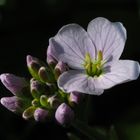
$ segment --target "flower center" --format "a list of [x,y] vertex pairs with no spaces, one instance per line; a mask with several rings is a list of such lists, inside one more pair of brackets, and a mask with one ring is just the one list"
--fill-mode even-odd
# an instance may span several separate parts
[[101,51],[99,51],[97,55],[97,59],[93,60],[92,60],[90,55],[88,52],[85,56],[84,67],[86,71],[87,75],[94,77],[95,76],[99,77],[103,72],[103,63],[104,65],[103,60],[103,55]]

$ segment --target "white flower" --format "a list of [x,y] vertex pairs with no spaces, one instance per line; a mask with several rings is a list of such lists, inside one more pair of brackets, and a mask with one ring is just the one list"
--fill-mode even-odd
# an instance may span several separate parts
[[87,28],[87,32],[80,26],[76,24],[70,24],[65,26],[60,29],[56,36],[50,39],[49,44],[49,50],[53,55],[54,58],[58,61],[62,61],[70,67],[69,71],[65,72],[59,77],[58,81],[58,85],[63,91],[70,92],[75,91],[89,94],[98,95],[102,94],[104,90],[112,87],[119,84],[133,80],[137,79],[139,75],[140,71],[140,67],[138,62],[130,60],[119,60],[120,57],[123,51],[126,39],[126,30],[120,22],[115,22],[113,23],[106,19],[101,17],[95,19],[90,22]]

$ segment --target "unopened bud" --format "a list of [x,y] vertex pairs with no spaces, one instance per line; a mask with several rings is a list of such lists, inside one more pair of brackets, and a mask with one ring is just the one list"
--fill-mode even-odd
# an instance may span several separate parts
[[41,95],[41,94],[45,92],[45,88],[43,84],[42,86],[42,83],[38,81],[33,78],[30,80],[30,87],[31,93],[33,97],[39,99]]
[[55,115],[55,117],[58,123],[62,125],[70,124],[74,118],[74,113],[72,109],[65,103],[62,103],[57,109]]
[[49,115],[49,111],[41,108],[37,108],[34,113],[34,119],[39,122],[43,122],[48,120],[50,116]]
[[22,116],[25,120],[29,120],[28,119],[32,118],[36,108],[37,107],[31,106],[25,110],[22,115]]
[[55,95],[53,96],[48,98],[48,102],[50,105],[50,107],[54,108],[54,109],[58,107],[61,103],[60,99],[58,99]]
[[49,106],[48,101],[48,97],[46,95],[42,95],[40,98],[40,104],[44,107],[48,108]]
[[41,66],[45,66],[45,64],[37,58],[30,56],[32,55],[27,55],[26,59],[28,68],[30,73],[35,79],[40,80],[38,74],[38,72]]
[[71,92],[69,98],[69,102],[72,103],[79,104],[82,100],[84,96],[85,95],[79,92]]
[[49,68],[41,67],[39,70],[38,74],[42,82],[48,83],[52,83],[55,82],[55,79],[53,74],[50,70]]
[[5,97],[1,98],[0,103],[1,101],[1,104],[9,110],[16,113],[20,113],[28,106],[28,102],[25,101],[18,97],[14,96],[10,97]]
[[41,106],[40,105],[40,103],[38,99],[34,99],[33,101],[32,99],[32,106],[37,107]]
[[53,50],[52,49],[51,44],[50,44],[47,49],[47,62],[50,66],[54,67],[57,63],[57,62],[53,54]]
[[12,74],[6,73],[0,75],[0,79],[4,86],[11,92],[15,95],[20,96],[22,96],[23,93],[22,92],[23,89],[28,87],[29,85],[29,83],[24,79],[26,78],[19,77]]
[[65,64],[61,61],[59,61],[54,70],[56,80],[57,78],[58,80],[58,78],[61,74],[67,70],[67,68],[66,64]]

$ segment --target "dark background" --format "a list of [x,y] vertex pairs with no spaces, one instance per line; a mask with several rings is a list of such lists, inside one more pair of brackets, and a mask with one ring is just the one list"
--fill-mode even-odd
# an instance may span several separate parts
[[[84,0],[6,0],[0,0],[0,73],[4,73],[6,72],[13,73],[20,76],[25,76],[31,78],[26,67],[26,55],[30,54],[39,58],[45,61],[46,59],[46,49],[48,45],[48,39],[56,34],[57,32],[63,25],[71,23],[77,23],[81,25],[86,29],[88,22],[95,18],[100,16],[105,17],[112,21],[121,21],[127,29],[128,37],[122,57],[122,59],[132,59],[138,61],[140,60],[140,20],[139,9],[140,5],[139,1],[133,0]],[[107,91],[101,96],[93,96],[93,114],[90,115],[92,125],[109,126],[113,123],[116,124],[116,129],[120,140],[140,140],[140,97],[139,92],[140,80],[138,80],[117,86]],[[0,105],[0,140],[24,140],[36,138],[37,139],[42,139],[45,135],[45,137],[53,140],[58,139],[67,139],[65,132],[66,130],[59,126],[53,123],[49,124],[39,124],[25,121],[20,117],[12,113]],[[11,93],[4,88],[1,83],[0,88],[0,97],[7,96],[11,96]]]

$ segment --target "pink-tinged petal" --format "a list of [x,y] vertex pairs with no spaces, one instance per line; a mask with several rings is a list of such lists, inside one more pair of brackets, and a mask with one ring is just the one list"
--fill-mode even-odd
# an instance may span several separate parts
[[112,64],[106,73],[102,75],[98,78],[97,78],[95,82],[96,82],[97,85],[99,85],[99,87],[103,89],[107,89],[112,87],[118,84],[124,83],[132,80],[136,80],[138,77],[140,73],[140,66],[138,62],[129,60],[120,60]]
[[65,63],[67,63],[70,67],[78,69],[83,67],[82,66],[86,53],[90,53],[91,57],[94,58],[95,58],[95,48],[90,38],[87,33],[80,25],[76,24],[68,24],[70,25],[63,26],[59,31],[55,37],[54,36],[53,40],[50,40],[50,46],[54,48],[52,49],[57,59],[58,59],[64,62]]
[[60,88],[66,92],[70,93],[71,92],[75,91],[87,94],[99,95],[103,93],[103,89],[98,88],[98,85],[95,85],[95,79],[93,77],[89,77],[83,72],[81,71],[71,70],[66,72],[65,72],[60,76],[58,80],[58,84],[59,88]]
[[119,22],[114,22],[114,23],[104,18],[100,17],[91,21],[88,26],[87,31],[93,42],[96,48],[96,52],[97,51],[101,50],[103,53],[103,59],[108,61],[113,59],[114,60],[118,60],[120,57],[124,48],[125,42],[127,37],[126,36],[126,31],[123,25]]

